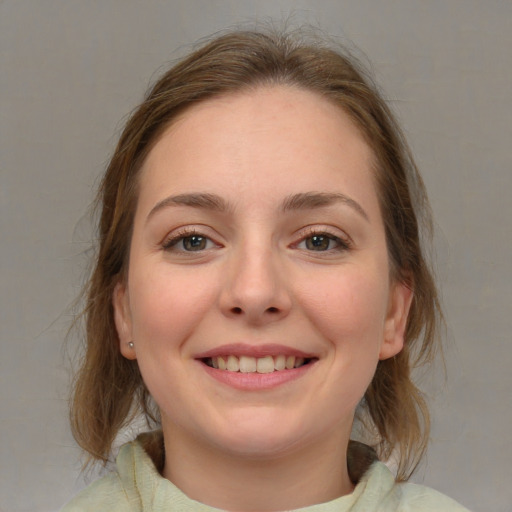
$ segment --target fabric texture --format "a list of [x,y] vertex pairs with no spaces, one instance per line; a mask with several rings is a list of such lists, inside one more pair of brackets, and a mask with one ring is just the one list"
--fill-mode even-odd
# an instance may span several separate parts
[[[144,448],[148,437],[123,445],[117,458],[117,470],[100,479],[89,486],[64,507],[60,512],[214,512],[219,510],[191,499],[168,480],[161,476],[157,467],[153,461],[155,442],[150,443],[151,457]],[[298,509],[302,512],[468,512],[465,508],[439,492],[420,485],[405,483],[397,484],[390,470],[382,462],[374,461],[360,478],[353,493],[329,502]]]

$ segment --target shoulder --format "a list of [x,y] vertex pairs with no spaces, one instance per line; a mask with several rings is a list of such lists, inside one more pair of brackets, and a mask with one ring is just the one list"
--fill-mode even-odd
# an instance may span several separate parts
[[420,485],[412,483],[396,483],[389,469],[382,463],[376,463],[371,469],[378,474],[381,488],[384,491],[382,511],[409,512],[469,512],[466,508],[447,496],[433,489]]
[[93,483],[81,492],[60,510],[62,512],[131,512],[139,509],[131,507],[128,497],[125,493],[118,474],[119,473],[111,473]]
[[360,493],[358,504],[363,505],[362,509],[383,512],[469,512],[467,509],[450,498],[439,492],[427,487],[411,483],[396,483],[390,470],[382,462],[375,462],[365,474],[356,488],[355,493]]
[[122,447],[116,461],[116,470],[99,479],[82,491],[63,508],[60,512],[138,512],[142,510],[141,497],[137,487],[136,474],[141,471],[147,471],[146,466],[152,465],[143,454],[142,449],[135,443],[128,443]]
[[425,512],[429,511],[444,512],[470,512],[466,508],[447,496],[433,489],[420,485],[409,483],[396,484],[400,490],[401,498],[400,502],[401,504],[400,512]]

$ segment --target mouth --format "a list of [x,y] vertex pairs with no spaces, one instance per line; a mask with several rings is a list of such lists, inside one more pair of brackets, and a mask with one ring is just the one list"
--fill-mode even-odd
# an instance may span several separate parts
[[281,386],[286,386],[299,379],[311,373],[319,360],[319,354],[305,352],[298,348],[280,344],[236,343],[219,346],[195,355],[195,360],[205,372],[209,376],[223,385],[242,391],[260,391],[271,390]]
[[265,374],[296,369],[312,363],[318,359],[311,357],[312,358],[281,354],[275,355],[266,355],[262,357],[240,356],[228,355],[201,358],[200,361],[207,366],[214,369],[224,371],[250,374],[251,373]]

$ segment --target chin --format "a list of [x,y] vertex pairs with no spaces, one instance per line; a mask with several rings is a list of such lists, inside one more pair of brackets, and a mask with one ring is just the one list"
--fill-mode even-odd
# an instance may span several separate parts
[[245,419],[242,414],[217,431],[217,435],[213,443],[224,452],[233,456],[257,459],[263,459],[283,456],[288,454],[305,442],[306,435],[303,428],[297,428],[304,422],[290,422],[270,414],[266,417],[259,412],[255,414],[254,410],[251,414],[247,414]]

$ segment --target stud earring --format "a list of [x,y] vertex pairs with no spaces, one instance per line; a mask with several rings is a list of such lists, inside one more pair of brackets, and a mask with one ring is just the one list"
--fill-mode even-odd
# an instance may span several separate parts
[[135,342],[132,341],[128,342],[128,345],[130,349],[133,349],[134,347],[134,343]]

